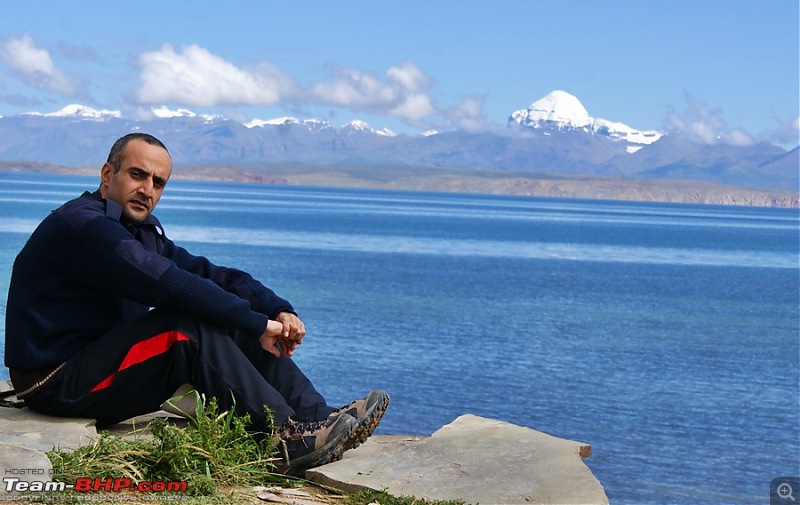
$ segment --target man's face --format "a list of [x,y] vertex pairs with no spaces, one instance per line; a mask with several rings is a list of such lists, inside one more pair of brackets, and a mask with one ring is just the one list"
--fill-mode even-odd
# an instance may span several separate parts
[[122,221],[128,223],[140,223],[153,211],[171,174],[171,159],[166,150],[138,139],[134,139],[128,142],[124,148],[120,162],[120,170],[115,173],[113,166],[106,162],[101,170],[101,183],[100,190],[103,197],[118,203],[122,206],[123,212]]

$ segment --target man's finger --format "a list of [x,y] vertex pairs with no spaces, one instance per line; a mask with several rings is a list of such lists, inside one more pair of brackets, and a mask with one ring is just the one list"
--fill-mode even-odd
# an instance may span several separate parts
[[266,348],[267,352],[268,352],[276,357],[280,358],[281,354],[281,353],[278,348],[274,345],[273,346]]

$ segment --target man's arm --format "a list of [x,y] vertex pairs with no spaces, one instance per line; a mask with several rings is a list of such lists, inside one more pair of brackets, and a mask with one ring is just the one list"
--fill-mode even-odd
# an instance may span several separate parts
[[[275,294],[273,290],[269,289],[246,272],[232,268],[217,266],[204,257],[193,255],[166,238],[164,254],[171,258],[178,266],[210,280],[225,290],[251,303],[252,309],[268,316],[270,321],[261,338],[262,347],[272,353],[277,342],[285,356],[292,356],[297,346],[301,344],[306,332],[305,326],[289,302]],[[270,328],[273,322],[280,323],[281,327],[277,330],[277,324]]]
[[[132,236],[128,230],[117,221],[104,217],[99,217],[83,223],[71,252],[73,275],[109,295],[127,298],[152,307],[172,307],[204,320],[226,327],[239,329],[257,337],[265,331],[269,314],[255,309],[247,299],[224,289],[210,279],[180,267],[172,259],[146,247]],[[282,305],[277,296],[271,301],[273,307],[293,311],[290,304]],[[278,317],[279,309],[272,317]]]
[[254,311],[265,314],[271,319],[276,319],[280,313],[297,314],[289,301],[280,297],[273,291],[255,279],[248,273],[234,268],[224,267],[216,265],[204,257],[193,255],[183,248],[176,245],[170,239],[166,239],[163,255],[171,260],[180,268],[211,281],[226,291],[248,301]]

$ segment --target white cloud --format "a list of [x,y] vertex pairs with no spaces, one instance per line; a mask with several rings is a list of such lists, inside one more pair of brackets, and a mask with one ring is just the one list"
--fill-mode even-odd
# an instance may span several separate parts
[[670,129],[691,137],[697,141],[706,144],[712,144],[723,143],[735,145],[749,145],[754,143],[753,138],[744,130],[737,128],[732,129],[727,126],[721,110],[710,108],[687,93],[685,97],[688,109],[681,113],[672,108],[667,115],[667,122]]
[[420,121],[435,113],[436,109],[432,104],[429,97],[424,94],[412,94],[405,97],[402,103],[390,110],[390,114],[398,116],[409,120],[413,122]]
[[[143,53],[138,58],[140,84],[136,93],[136,101],[140,104],[162,105],[170,104],[182,107],[249,106],[290,105],[294,107],[313,106],[332,106],[370,114],[383,114],[398,117],[412,124],[420,124],[435,116],[447,113],[434,105],[428,91],[434,81],[410,61],[388,68],[383,76],[351,68],[332,66],[327,80],[313,84],[307,89],[302,88],[295,79],[270,63],[264,63],[252,68],[240,68],[205,49],[194,44],[175,49],[170,45],[163,45],[159,50]],[[475,105],[468,102],[459,106],[464,109],[459,113],[462,118],[475,116]]]
[[143,53],[139,58],[141,85],[136,96],[140,103],[158,104],[173,103],[189,106],[243,105],[270,105],[295,99],[302,91],[293,79],[272,64],[264,63],[250,70],[241,69],[197,45],[184,46],[181,52],[176,52],[171,45],[165,45],[158,51]]
[[312,92],[315,97],[324,103],[339,106],[361,108],[377,108],[397,101],[397,91],[390,86],[384,85],[376,76],[351,69],[337,69],[333,73],[333,78],[330,82],[313,85]]
[[47,91],[53,91],[69,95],[77,94],[77,87],[75,82],[57,68],[53,63],[48,51],[36,47],[32,38],[26,34],[18,38],[7,39],[0,44],[0,59],[25,83],[35,88]]
[[408,92],[417,92],[430,86],[432,80],[411,62],[406,62],[403,65],[389,68],[386,73],[389,80],[395,83]]
[[796,116],[791,120],[785,123],[778,123],[775,128],[769,130],[760,135],[761,140],[779,145],[785,146],[790,149],[800,145],[800,116]]
[[433,105],[429,96],[424,92],[431,84],[432,80],[412,63],[408,62],[400,66],[390,67],[386,72],[385,78],[381,78],[373,74],[354,69],[336,67],[332,70],[330,80],[313,86],[311,92],[314,98],[323,104],[344,107],[372,113],[391,114],[413,122],[419,121],[437,113],[437,109]]
[[727,132],[723,136],[724,140],[729,144],[734,145],[741,145],[739,146],[749,145],[754,143],[752,136],[744,130],[738,128]]
[[483,114],[483,108],[485,101],[485,97],[466,97],[450,111],[449,116],[453,119],[475,119],[480,118]]
[[470,131],[484,131],[492,128],[492,125],[486,117],[483,110],[486,97],[476,95],[464,97],[453,107],[443,110],[441,112],[447,123],[440,126],[443,128],[450,128],[454,127]]

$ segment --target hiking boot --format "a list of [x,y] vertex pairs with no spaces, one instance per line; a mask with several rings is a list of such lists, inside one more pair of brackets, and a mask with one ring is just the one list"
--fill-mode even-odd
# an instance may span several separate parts
[[351,444],[347,447],[348,449],[356,447],[367,440],[372,434],[379,423],[389,405],[389,396],[386,392],[379,390],[373,390],[365,398],[351,402],[350,404],[341,407],[330,414],[328,418],[333,419],[343,415],[349,415],[356,419],[358,424],[355,433],[351,438]]
[[281,425],[276,434],[285,444],[288,460],[279,470],[283,473],[294,475],[300,475],[307,469],[339,460],[346,449],[350,448],[352,438],[358,425],[356,419],[349,415],[345,414],[340,416],[316,422],[305,422],[295,421],[291,416]]

